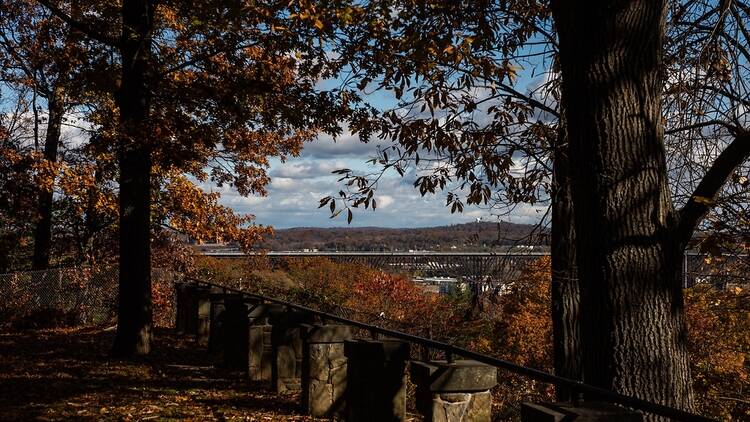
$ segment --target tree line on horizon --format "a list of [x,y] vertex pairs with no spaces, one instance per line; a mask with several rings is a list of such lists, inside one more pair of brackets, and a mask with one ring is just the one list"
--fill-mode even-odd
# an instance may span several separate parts
[[315,249],[322,251],[374,251],[389,252],[414,250],[419,251],[472,251],[476,252],[506,250],[510,247],[521,245],[526,246],[544,246],[546,239],[544,231],[540,233],[534,225],[504,223],[480,222],[421,228],[384,228],[374,227],[352,228],[307,228],[277,229],[254,246],[258,250],[281,251]]

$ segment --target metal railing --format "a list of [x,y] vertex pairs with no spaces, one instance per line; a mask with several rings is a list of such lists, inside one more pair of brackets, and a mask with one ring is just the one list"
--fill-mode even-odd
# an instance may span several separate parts
[[713,421],[713,419],[638,398],[625,395],[584,383],[580,381],[551,374],[547,372],[520,365],[443,342],[369,324],[310,308],[306,306],[197,279],[189,277],[185,280],[209,287],[221,288],[225,292],[237,293],[261,302],[278,304],[285,306],[289,309],[306,312],[317,316],[326,321],[334,321],[355,327],[370,332],[374,337],[378,335],[406,341],[426,348],[439,350],[444,352],[448,361],[452,361],[456,355],[473,360],[542,382],[565,388],[574,393],[573,395],[586,394],[588,398],[610,402],[646,412],[680,421],[691,422],[702,422]]

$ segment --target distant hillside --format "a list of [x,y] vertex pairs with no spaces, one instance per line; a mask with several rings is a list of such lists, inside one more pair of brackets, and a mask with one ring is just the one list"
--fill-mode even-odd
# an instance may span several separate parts
[[420,250],[443,251],[482,251],[503,250],[514,245],[542,245],[544,241],[543,236],[535,235],[533,239],[528,238],[534,227],[529,225],[506,223],[479,222],[426,228],[395,229],[374,227],[356,228],[294,228],[277,230],[274,236],[259,244],[258,249],[281,251],[317,250],[322,251],[399,251]]

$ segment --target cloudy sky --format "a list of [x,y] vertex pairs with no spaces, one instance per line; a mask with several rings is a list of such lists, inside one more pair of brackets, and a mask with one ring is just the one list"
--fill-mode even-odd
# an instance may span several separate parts
[[[367,172],[366,160],[377,153],[377,143],[362,144],[355,135],[341,136],[335,143],[330,137],[324,136],[306,145],[300,157],[281,163],[275,160],[270,169],[272,180],[267,197],[241,197],[230,189],[220,189],[223,203],[238,212],[254,214],[259,224],[272,225],[277,228],[302,227],[348,227],[345,214],[331,220],[328,208],[318,209],[319,200],[323,197],[336,194],[343,186],[331,172],[344,167]],[[394,172],[380,181],[376,194],[377,210],[356,210],[351,226],[410,227],[424,227],[469,222],[481,217],[486,221],[497,221],[497,217],[492,216],[485,210],[474,208],[466,208],[463,213],[451,214],[449,209],[445,207],[445,194],[429,195],[423,198],[413,186],[414,174],[409,172],[402,178]],[[516,210],[512,215],[503,217],[504,221],[524,223],[536,222],[541,214],[538,209],[527,207]]]
[[[446,192],[440,192],[422,197],[413,185],[416,176],[413,171],[401,178],[394,170],[379,181],[375,196],[378,210],[355,209],[353,221],[348,225],[345,213],[331,220],[328,208],[318,208],[320,199],[329,195],[335,196],[344,187],[342,182],[337,181],[340,176],[330,173],[336,169],[349,168],[360,174],[378,171],[378,167],[368,167],[366,161],[376,155],[378,143],[374,141],[366,144],[359,141],[357,136],[345,134],[334,141],[330,136],[322,136],[305,146],[300,156],[284,163],[274,161],[269,172],[272,178],[267,197],[242,197],[228,188],[220,189],[223,203],[240,213],[255,214],[257,223],[278,228],[303,227],[323,227],[370,226],[403,228],[435,226],[471,222],[481,217],[483,221],[505,221],[517,223],[537,223],[544,213],[544,207],[519,206],[511,214],[500,217],[491,214],[488,210],[466,206],[463,213],[451,214],[446,205]],[[381,109],[391,108],[396,102],[392,95],[379,90],[367,96],[369,103]],[[527,75],[522,78],[521,89],[532,89],[545,81],[546,75]],[[339,83],[331,80],[319,83],[321,89],[330,89]]]

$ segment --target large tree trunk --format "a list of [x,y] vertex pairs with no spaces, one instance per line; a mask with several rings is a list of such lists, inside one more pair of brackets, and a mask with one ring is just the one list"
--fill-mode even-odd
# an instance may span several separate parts
[[149,139],[148,120],[150,108],[150,94],[148,84],[148,75],[151,44],[150,33],[153,23],[153,5],[147,0],[125,0],[122,7],[123,15],[121,44],[122,70],[121,86],[117,96],[122,131],[119,149],[120,183],[119,205],[120,229],[120,242],[118,327],[113,349],[114,355],[125,356],[148,354],[150,350],[152,315],[150,263],[150,197],[151,149]]
[[581,297],[580,311],[583,373],[587,383],[690,411],[693,402],[687,352],[680,274],[681,247],[674,234],[677,219],[670,200],[667,181],[660,98],[662,86],[661,53],[666,7],[665,0],[645,1],[553,2],[553,12],[559,35],[563,85],[563,106],[570,144],[572,190],[575,213],[577,257]]
[[[574,217],[570,183],[568,147],[564,124],[560,124],[553,160],[553,182],[551,236],[551,257],[552,277],[551,294],[554,368],[557,375],[573,379],[582,380],[579,310],[580,298],[579,285],[576,268],[575,229],[573,222]],[[558,400],[567,401],[573,399],[569,390],[559,387],[556,390]]]
[[[42,189],[39,194],[37,209],[38,218],[34,234],[34,251],[32,261],[33,270],[42,270],[48,268],[50,257],[53,204],[53,188],[50,189]],[[45,138],[44,159],[52,163],[56,163],[61,133],[62,120],[65,107],[65,91],[62,83],[58,81],[48,98],[48,120]]]

